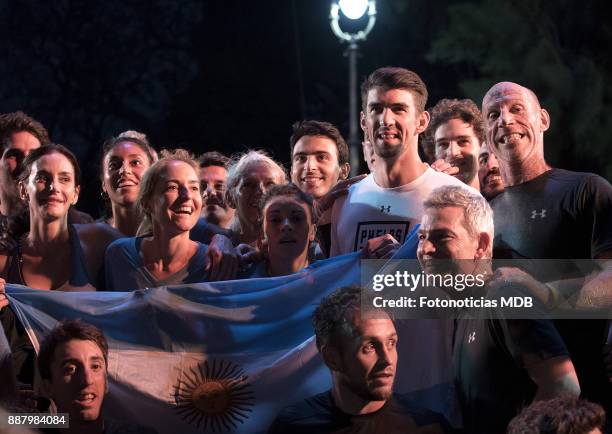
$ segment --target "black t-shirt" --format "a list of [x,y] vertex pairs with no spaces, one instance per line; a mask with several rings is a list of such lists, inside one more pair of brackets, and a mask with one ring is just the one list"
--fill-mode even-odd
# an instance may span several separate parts
[[440,433],[449,432],[446,423],[442,417],[436,413],[416,407],[406,399],[399,395],[395,395],[378,411],[364,415],[351,415],[344,413],[334,404],[332,394],[328,391],[306,399],[301,403],[283,409],[269,429],[270,434],[300,433],[369,434],[386,434],[401,433],[405,434],[418,433]]
[[453,350],[457,388],[462,410],[465,433],[474,434],[490,434],[505,433],[508,423],[522,408],[533,400],[537,387],[529,376],[524,362],[537,363],[558,356],[567,356],[567,351],[563,341],[551,321],[545,320],[489,318],[478,317],[479,311],[464,309],[459,313],[456,323]]
[[[574,172],[558,169],[552,169],[530,181],[510,187],[491,201],[495,223],[494,258],[561,259],[591,259],[603,252],[612,251],[612,186],[604,179],[594,174]],[[606,324],[606,320],[556,320],[555,324],[566,344],[578,375],[583,395],[587,398],[603,404],[607,411],[612,411],[612,387],[607,379],[602,353]],[[557,264],[555,269],[535,263],[527,271],[541,281],[557,280],[572,273],[567,264]]]
[[594,174],[574,172],[558,169],[552,169],[527,182],[515,186],[507,187],[503,193],[495,197],[491,202],[494,213],[495,232],[494,245],[494,258],[559,259],[589,259],[605,251],[612,251],[612,186],[604,179]]

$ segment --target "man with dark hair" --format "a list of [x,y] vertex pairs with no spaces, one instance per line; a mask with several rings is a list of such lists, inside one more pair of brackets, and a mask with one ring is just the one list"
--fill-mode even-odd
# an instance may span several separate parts
[[478,165],[478,158],[480,146],[484,141],[484,128],[481,112],[472,100],[442,99],[430,110],[431,120],[428,128],[425,133],[429,138],[428,142],[434,147],[434,153],[436,160],[431,166],[435,169],[450,174],[466,184],[479,190]]
[[228,171],[229,158],[216,151],[203,153],[199,158],[201,189],[204,201],[201,214],[206,220],[206,221],[227,230],[234,215],[234,209],[228,206],[225,196],[227,188],[226,183]]
[[[41,377],[55,404],[59,413],[67,413],[69,417],[70,432],[91,434],[102,433],[106,434],[128,432],[136,434],[156,432],[149,428],[144,428],[103,419],[101,410],[105,395],[108,391],[107,375],[108,363],[108,344],[103,332],[94,326],[77,320],[71,320],[61,323],[47,335],[41,344],[38,361]],[[44,432],[55,432],[55,430],[47,430]]]
[[291,179],[301,190],[309,194],[315,199],[321,198],[339,181],[347,178],[350,171],[348,146],[337,128],[330,123],[313,120],[307,120],[293,124],[293,133],[290,139],[292,165],[291,170]]
[[504,191],[504,183],[499,170],[499,164],[494,154],[490,152],[489,147],[485,142],[483,142],[480,149],[478,159],[479,168],[478,173],[481,194],[489,201]]
[[[415,225],[419,224],[423,215],[423,202],[430,192],[437,187],[445,185],[457,185],[479,195],[478,191],[447,174],[435,171],[422,161],[418,152],[418,137],[427,129],[430,114],[426,111],[427,87],[415,72],[395,67],[385,67],[375,70],[361,85],[362,102],[361,125],[365,138],[371,145],[375,155],[374,170],[366,178],[352,186],[346,196],[335,201],[332,211],[331,257],[363,249],[368,258],[389,258],[405,239]],[[397,322],[398,333],[405,344],[401,350],[403,365],[398,371],[396,391],[409,392],[421,389],[429,389],[452,380],[451,345],[453,323],[449,320],[412,320]],[[446,396],[431,396],[429,403],[434,406],[444,401],[445,406],[434,407],[450,419],[452,415],[451,400]],[[427,352],[412,350],[427,347]],[[446,390],[439,389],[440,394],[446,394]]]
[[436,414],[416,407],[403,398],[393,394],[392,390],[397,364],[397,335],[392,319],[383,310],[361,311],[361,287],[342,287],[323,300],[312,315],[317,347],[332,376],[332,390],[308,398],[302,403],[285,408],[278,416],[270,429],[269,433],[415,433],[419,432],[442,433],[444,421]]
[[605,412],[601,406],[573,396],[562,396],[550,400],[535,402],[521,411],[509,424],[507,434],[602,434],[605,420]]
[[[550,127],[551,119],[533,91],[516,83],[500,82],[491,87],[484,96],[482,110],[485,123],[487,144],[496,157],[506,190],[491,201],[495,216],[494,257],[499,258],[558,259],[612,259],[612,187],[608,181],[594,174],[567,171],[550,167],[544,159],[544,134]],[[563,320],[555,323],[567,346],[577,371],[584,397],[602,404],[607,411],[612,410],[612,386],[608,380],[602,357],[602,347],[607,333],[605,320]],[[603,273],[582,288],[585,293],[609,294],[612,286]],[[529,272],[541,281],[559,280],[562,272],[551,267],[535,267]]]
[[0,214],[7,216],[19,202],[19,198],[15,182],[19,173],[19,168],[24,158],[33,150],[49,142],[49,136],[42,124],[20,111],[0,115],[0,143],[2,154],[0,161]]
[[333,125],[327,122],[312,120],[306,120],[292,124],[293,132],[290,138],[291,156],[291,180],[303,191],[312,196],[316,203],[317,243],[313,245],[311,255],[320,259],[329,256],[331,233],[331,207],[335,199],[345,194],[348,188],[356,179],[346,180],[350,172],[349,155],[349,148],[339,130]]
[[[374,71],[361,86],[362,100],[361,126],[367,140],[372,146],[376,161],[373,172],[360,182],[350,188],[347,196],[335,201],[332,212],[331,256],[342,254],[362,249],[370,239],[389,234],[387,245],[393,237],[396,243],[403,243],[412,226],[420,222],[422,214],[422,203],[427,194],[436,187],[444,184],[465,185],[458,180],[446,174],[435,171],[422,162],[418,153],[418,136],[427,129],[430,114],[424,109],[427,97],[427,87],[416,73],[402,68],[386,67]],[[387,251],[384,242],[378,250]]]

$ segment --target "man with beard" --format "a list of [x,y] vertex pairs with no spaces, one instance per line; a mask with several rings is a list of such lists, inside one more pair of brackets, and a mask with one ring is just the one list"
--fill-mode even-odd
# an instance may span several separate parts
[[[534,92],[516,83],[502,82],[494,85],[484,96],[482,108],[486,131],[486,141],[499,162],[499,169],[505,184],[505,191],[490,201],[495,214],[495,228],[497,233],[494,244],[496,258],[560,259],[612,259],[612,188],[606,180],[594,174],[568,171],[549,167],[544,158],[544,134],[550,126],[550,115],[541,106]],[[584,397],[602,404],[608,412],[612,410],[612,387],[607,377],[602,355],[602,346],[607,335],[605,320],[566,320],[554,322],[566,344],[577,371]],[[586,293],[610,294],[611,285],[601,274],[581,290]],[[560,271],[541,266],[529,270],[540,282],[560,279]]]
[[332,376],[332,390],[308,398],[301,403],[285,408],[278,416],[270,429],[269,433],[407,433],[443,433],[444,421],[438,415],[427,410],[419,409],[406,400],[392,393],[398,357],[396,347],[398,339],[394,324],[390,317],[382,310],[366,311],[361,310],[361,288],[354,286],[340,288],[321,301],[313,316],[317,347]]
[[[580,390],[572,362],[569,358],[564,343],[550,320],[532,319],[508,319],[506,315],[481,311],[476,308],[462,308],[457,315],[453,345],[453,355],[455,367],[455,380],[461,405],[465,432],[472,434],[503,434],[508,423],[520,410],[524,404],[532,400],[549,399],[562,394],[578,395]],[[454,186],[446,186],[434,190],[424,203],[425,211],[419,231],[418,260],[426,274],[451,275],[473,276],[472,281],[487,280],[484,285],[468,285],[460,291],[450,288],[446,290],[450,298],[475,299],[488,296],[492,271],[493,213],[485,199]],[[504,295],[510,294],[509,285],[502,288]],[[514,287],[513,293],[526,293],[519,287]]]
[[203,153],[198,160],[200,168],[200,173],[201,189],[204,201],[202,209],[201,216],[205,218],[207,222],[214,224],[227,230],[234,215],[235,210],[229,207],[225,199],[225,193],[227,189],[226,181],[228,172],[227,167],[230,159],[216,151]]
[[419,76],[412,71],[395,67],[384,67],[373,72],[361,86],[362,105],[361,124],[366,139],[372,146],[376,161],[373,172],[349,189],[348,195],[335,201],[332,212],[331,256],[357,251],[365,247],[369,239],[388,235],[387,242],[380,245],[379,250],[386,251],[387,243],[403,243],[412,226],[420,222],[422,215],[422,202],[431,190],[440,185],[465,185],[460,181],[446,174],[437,172],[421,161],[418,152],[418,136],[428,128],[429,115],[425,108],[427,97],[427,88]]
[[442,99],[431,110],[431,120],[426,133],[434,146],[436,161],[432,164],[433,168],[453,176],[468,185],[478,190],[479,186],[478,169],[478,158],[480,147],[484,140],[484,128],[480,111],[472,100]]
[[483,142],[480,149],[479,156],[479,164],[478,175],[481,195],[490,201],[499,194],[504,191],[504,183],[499,170],[499,165],[494,154],[490,152],[488,145],[484,142]]

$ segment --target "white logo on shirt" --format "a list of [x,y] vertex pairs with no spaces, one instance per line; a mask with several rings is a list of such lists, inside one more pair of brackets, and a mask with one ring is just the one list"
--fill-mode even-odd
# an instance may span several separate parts
[[476,333],[475,331],[474,331],[470,333],[468,337],[468,343],[471,343],[475,341]]
[[547,214],[547,210],[546,209],[542,209],[541,212],[537,212],[536,210],[532,210],[531,219],[535,219],[536,217],[545,218]]

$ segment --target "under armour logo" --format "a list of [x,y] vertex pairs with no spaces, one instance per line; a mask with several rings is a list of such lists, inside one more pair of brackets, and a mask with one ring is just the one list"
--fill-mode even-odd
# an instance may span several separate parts
[[382,205],[380,207],[380,212],[383,213],[390,213],[391,206],[389,205],[386,206]]
[[536,210],[532,210],[531,219],[535,219],[538,215],[541,218],[545,218],[547,210],[546,209],[542,209],[541,212],[537,212]]
[[475,331],[474,331],[470,333],[468,337],[468,343],[471,343],[475,341],[476,333]]

